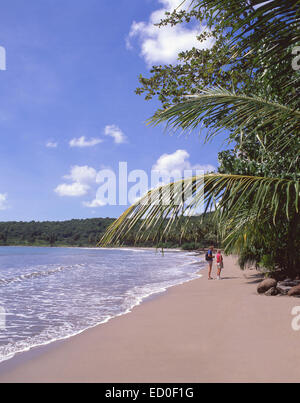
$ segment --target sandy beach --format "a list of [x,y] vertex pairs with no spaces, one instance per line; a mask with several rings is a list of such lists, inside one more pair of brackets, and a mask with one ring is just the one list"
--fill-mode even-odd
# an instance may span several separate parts
[[222,281],[208,281],[204,270],[204,277],[171,288],[166,292],[139,305],[130,313],[111,320],[70,339],[24,353],[0,365],[0,382],[155,382],[300,382],[300,333],[292,329],[292,307],[300,305],[300,300],[286,297],[274,297],[258,296],[256,292],[258,274],[255,270],[240,271],[233,257],[226,257]]

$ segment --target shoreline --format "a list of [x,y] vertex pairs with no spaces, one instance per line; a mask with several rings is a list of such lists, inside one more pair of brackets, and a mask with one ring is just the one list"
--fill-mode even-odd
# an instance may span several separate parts
[[108,247],[86,246],[58,246],[36,245],[0,245],[0,248],[15,248],[13,247],[20,248],[38,248],[59,249],[63,248],[68,249],[77,249],[108,250],[124,250],[128,249],[139,250],[153,250],[162,251],[160,250],[175,252],[182,252],[202,254],[204,252],[201,250],[186,250],[178,248],[160,248],[152,247],[134,246],[112,247]]
[[[204,269],[205,260],[194,260],[184,264],[185,265],[197,265],[199,270],[194,272],[195,277],[188,278],[177,283],[166,286],[162,286],[160,290],[153,291],[138,298],[133,305],[122,312],[116,314],[108,317],[97,323],[86,327],[71,334],[62,336],[42,343],[26,347],[22,350],[17,351],[8,356],[0,362],[0,375],[3,368],[5,368],[7,363],[13,362],[22,362],[22,358],[26,358],[25,355],[31,355],[35,356],[38,351],[43,352],[44,349],[50,348],[58,343],[64,342],[69,340],[99,326],[101,326],[119,317],[125,316],[131,313],[134,309],[142,304],[152,300],[167,292],[170,288],[178,286],[202,277],[201,271]],[[129,249],[138,251],[143,250],[160,251],[159,249],[152,247],[143,248],[129,247],[122,247],[118,248],[87,248],[90,249],[96,249],[100,251],[102,249],[123,250],[125,251]],[[178,249],[168,249],[168,252],[179,252],[189,254],[191,252]],[[84,247],[71,247],[69,248],[82,249],[88,249]],[[203,253],[199,253],[191,256],[200,257]]]
[[116,320],[121,317],[124,317],[132,313],[135,309],[156,299],[166,294],[171,289],[175,287],[179,287],[182,285],[202,278],[202,274],[198,273],[199,277],[190,279],[178,284],[172,285],[165,289],[151,294],[147,296],[143,299],[137,304],[132,307],[125,312],[118,314],[94,325],[80,331],[74,334],[54,340],[52,340],[45,344],[37,345],[16,353],[11,357],[4,360],[0,362],[0,384],[2,383],[1,379],[1,375],[5,374],[7,369],[16,368],[20,364],[24,364],[24,362],[29,362],[32,358],[39,357],[45,353],[50,352],[57,347],[67,342],[72,339],[85,334],[95,329],[107,324],[112,321]]
[[175,286],[132,309],[131,313],[114,318],[105,324],[99,325],[67,340],[54,343],[47,347],[38,348],[0,364],[0,382],[156,382],[300,382],[300,333],[293,330],[291,326],[291,309],[297,305],[298,300],[293,298],[258,296],[255,289],[261,276],[254,270],[242,272],[237,268],[233,257],[226,257],[223,281],[207,281],[205,277]]

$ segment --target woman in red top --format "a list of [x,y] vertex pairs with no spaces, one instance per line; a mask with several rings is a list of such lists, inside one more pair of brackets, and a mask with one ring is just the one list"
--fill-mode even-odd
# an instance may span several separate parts
[[217,269],[217,279],[220,280],[221,278],[221,271],[223,268],[223,257],[221,253],[221,250],[218,250],[217,253],[216,257]]

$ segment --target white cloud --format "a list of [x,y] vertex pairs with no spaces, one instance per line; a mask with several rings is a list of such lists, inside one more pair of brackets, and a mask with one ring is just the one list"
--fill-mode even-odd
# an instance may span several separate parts
[[89,190],[89,186],[87,185],[76,182],[75,182],[71,184],[62,184],[58,185],[55,191],[59,196],[77,197],[86,195],[87,191]]
[[118,144],[125,143],[126,141],[126,137],[122,131],[118,126],[114,125],[107,125],[104,130],[104,134],[113,138],[115,143]]
[[83,136],[79,138],[73,138],[69,143],[70,147],[81,147],[79,148],[88,147],[92,147],[99,144],[103,142],[103,140],[99,138],[94,138],[88,139],[87,140],[85,136]]
[[65,175],[64,177],[65,179],[69,179],[75,182],[81,183],[85,183],[95,181],[97,173],[97,172],[94,168],[87,166],[76,166],[78,165],[71,167],[71,171],[69,175]]
[[102,207],[106,205],[108,203],[106,202],[105,202],[100,199],[96,199],[98,198],[95,199],[90,202],[83,202],[83,205],[87,207],[92,208]]
[[86,166],[72,166],[70,174],[64,176],[63,178],[73,181],[69,184],[65,183],[58,185],[54,191],[61,196],[78,197],[86,195],[90,189],[90,183],[96,183],[96,178],[97,172],[94,168]]
[[189,158],[189,153],[185,150],[177,150],[175,153],[171,154],[164,154],[160,156],[156,163],[153,167],[153,170],[164,171],[169,172],[173,170],[178,170],[182,171],[187,168],[187,165],[189,165],[189,161],[185,161]]
[[46,143],[46,147],[49,148],[57,148],[58,146],[58,144],[59,143],[50,141]]
[[182,172],[185,170],[196,170],[208,172],[217,170],[214,166],[208,164],[202,165],[200,164],[192,165],[189,160],[190,154],[185,150],[180,149],[175,152],[171,154],[165,154],[161,155],[152,169],[163,173],[169,175],[174,171],[178,171]]
[[6,210],[8,208],[7,201],[7,194],[0,194],[0,210]]
[[[181,0],[159,0],[163,7],[155,11],[151,14],[148,22],[133,22],[128,36],[126,42],[128,50],[133,47],[132,43],[134,38],[138,38],[141,48],[141,55],[149,66],[160,63],[176,63],[179,52],[191,49],[194,47],[199,49],[210,48],[213,44],[213,40],[209,39],[203,42],[198,41],[197,37],[205,30],[201,27],[186,28],[188,27],[181,24],[171,27],[170,25],[160,28],[154,25],[160,22],[164,17],[166,11],[172,11],[179,6],[182,2]],[[180,7],[186,9],[189,5],[189,1]]]

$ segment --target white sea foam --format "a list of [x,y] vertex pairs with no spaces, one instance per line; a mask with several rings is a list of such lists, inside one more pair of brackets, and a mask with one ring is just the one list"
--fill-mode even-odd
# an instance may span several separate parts
[[[0,332],[0,362],[9,359],[17,353],[27,351],[35,347],[49,344],[55,341],[69,338],[97,325],[104,323],[115,317],[126,314],[150,296],[162,292],[171,287],[199,277],[198,273],[199,268],[192,264],[196,262],[194,255],[187,253],[175,254],[167,251],[164,257],[152,250],[145,250],[132,254],[133,249],[109,252],[97,249],[91,253],[91,249],[67,253],[60,250],[61,256],[56,256],[51,250],[51,269],[45,270],[46,264],[37,264],[34,271],[30,270],[30,265],[25,266],[25,275],[19,275],[20,267],[16,268],[17,276],[4,279],[7,280],[16,279],[6,283],[2,298],[8,313],[8,326],[5,332]],[[52,259],[61,262],[73,260],[73,264],[63,264],[53,263]],[[10,265],[9,274],[14,271]],[[50,260],[48,255],[45,260]]]

